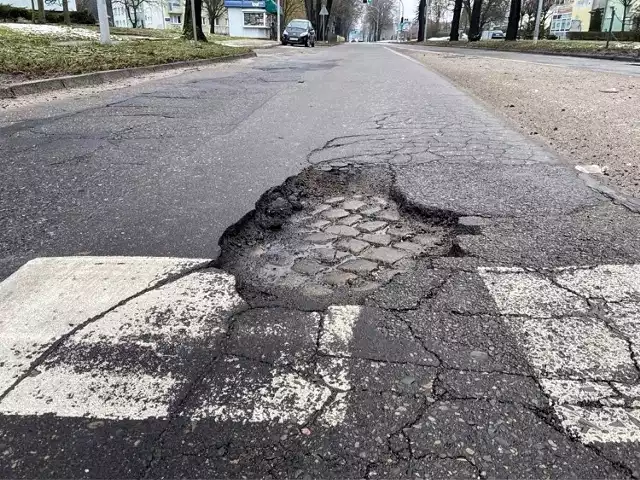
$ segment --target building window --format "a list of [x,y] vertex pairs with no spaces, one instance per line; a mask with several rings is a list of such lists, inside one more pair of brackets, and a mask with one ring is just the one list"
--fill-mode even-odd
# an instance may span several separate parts
[[171,15],[170,18],[170,23],[173,24],[181,24],[181,15]]
[[571,14],[556,14],[552,16],[552,20],[550,30],[552,32],[566,32],[570,30],[571,24]]
[[244,26],[253,27],[265,27],[265,16],[264,12],[244,12]]

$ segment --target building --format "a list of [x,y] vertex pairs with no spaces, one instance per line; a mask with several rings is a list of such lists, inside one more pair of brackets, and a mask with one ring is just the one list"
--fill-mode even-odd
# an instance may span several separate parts
[[145,2],[141,3],[137,11],[137,15],[131,14],[131,19],[127,13],[127,7],[124,1],[116,0],[112,0],[112,12],[113,10],[112,22],[115,27],[128,28],[133,27],[133,21],[137,18],[137,23],[136,27],[141,28],[150,28],[161,29],[166,28],[165,17],[162,4],[149,3]]
[[[566,38],[568,32],[585,32],[589,31],[602,32],[608,32],[611,25],[611,32],[618,32],[622,30],[622,20],[624,8],[620,0],[559,0],[550,10],[550,34],[562,38]],[[628,12],[626,21],[625,30],[628,31],[632,28],[634,12]],[[615,13],[611,22],[613,6]]]
[[558,0],[550,10],[549,17],[550,19],[549,34],[562,39],[566,38],[567,34],[571,29],[572,21],[572,15],[574,4],[574,0]]
[[278,7],[274,0],[224,0],[224,4],[227,9],[228,15],[228,34],[232,36],[269,39],[271,35],[271,24],[276,21],[275,16]]
[[[185,5],[185,0],[153,0],[155,1],[144,2],[139,6],[138,21],[138,27],[142,28],[165,29],[173,28],[179,30],[183,28]],[[125,5],[125,0],[111,0],[113,13],[111,16],[114,27],[132,28],[133,24],[127,13]],[[224,35],[229,35],[227,10],[225,8],[222,13],[215,21],[213,33]],[[206,8],[203,8],[202,17],[204,32],[211,32],[211,23],[208,17]]]

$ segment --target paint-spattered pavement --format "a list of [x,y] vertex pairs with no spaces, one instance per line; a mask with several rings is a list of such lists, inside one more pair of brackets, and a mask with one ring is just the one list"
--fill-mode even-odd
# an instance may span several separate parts
[[[49,243],[50,258],[37,258],[17,268],[0,286],[0,477],[394,478],[632,478],[640,475],[640,244],[638,215],[588,186],[552,153],[518,134],[453,86],[410,60],[381,46],[358,45],[275,56],[261,78],[267,83],[305,63],[300,81],[279,92],[285,124],[295,118],[306,127],[307,144],[299,145],[286,165],[265,146],[263,162],[273,162],[271,189],[262,194],[251,215],[234,215],[215,207],[230,229],[210,228],[218,220],[195,214],[199,229],[215,235],[220,254],[195,248],[187,228],[182,245],[172,220],[171,257],[158,257],[156,251],[128,251],[124,242],[110,245],[118,257],[97,249],[94,256],[73,256]],[[232,149],[228,134],[245,146],[250,159],[257,150],[240,121],[233,133],[221,134],[222,144]],[[178,198],[207,203],[208,195],[166,192],[168,205]],[[313,116],[317,104],[346,123],[334,125]],[[199,82],[216,83],[199,72],[194,84],[199,96],[220,95],[197,87]],[[141,207],[128,214],[153,222],[156,213]],[[339,74],[341,90],[324,91],[322,84]],[[183,172],[205,154],[181,159]],[[245,159],[239,146],[234,158],[241,173]],[[250,201],[243,196],[231,210]]]

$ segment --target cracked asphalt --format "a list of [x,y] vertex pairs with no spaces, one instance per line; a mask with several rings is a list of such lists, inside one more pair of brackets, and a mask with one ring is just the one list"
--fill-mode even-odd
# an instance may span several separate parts
[[580,177],[551,150],[517,132],[456,87],[413,60],[381,45],[347,45],[323,49],[277,48],[238,64],[204,69],[81,98],[69,98],[4,113],[0,130],[3,155],[0,238],[0,328],[0,478],[639,478],[640,469],[640,221],[632,207]]

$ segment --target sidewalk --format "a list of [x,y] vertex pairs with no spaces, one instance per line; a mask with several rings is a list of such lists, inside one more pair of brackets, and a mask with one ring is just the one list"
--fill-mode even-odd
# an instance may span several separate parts
[[640,372],[639,365],[640,238],[638,217],[590,188],[550,151],[511,129],[441,77],[381,46],[357,50],[363,63],[403,75],[376,104],[377,113],[355,132],[334,138],[308,154],[309,168],[262,195],[255,211],[226,231],[214,269],[209,259],[90,258],[35,260],[0,285],[0,325],[6,333],[0,359],[0,414],[4,415],[0,439],[7,451],[0,460],[0,476],[64,476],[311,478],[628,478],[640,469]]

